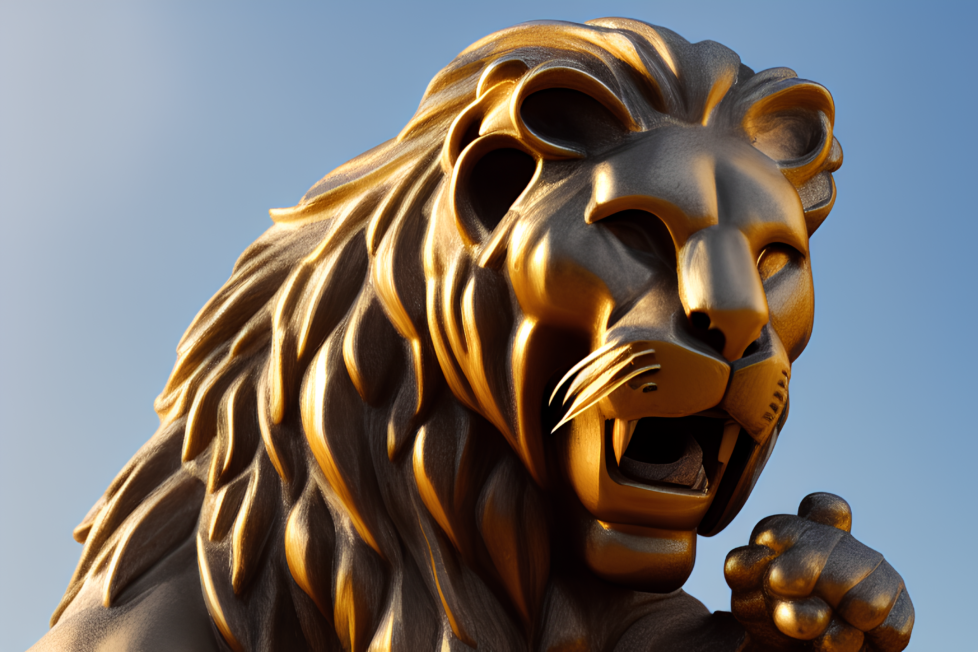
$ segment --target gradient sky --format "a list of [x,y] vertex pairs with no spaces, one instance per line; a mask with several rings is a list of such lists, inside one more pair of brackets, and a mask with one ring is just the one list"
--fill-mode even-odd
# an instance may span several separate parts
[[23,650],[43,634],[81,551],[70,534],[121,467],[157,427],[152,404],[174,362],[176,342],[197,311],[226,279],[238,254],[270,224],[266,209],[293,205],[316,180],[347,159],[395,135],[411,116],[429,79],[472,41],[503,27],[539,17],[581,21],[605,15],[629,16],[671,28],[693,42],[710,38],[731,47],[755,70],[785,65],[831,89],[837,104],[836,132],[845,152],[836,208],[811,241],[817,294],[815,335],[793,371],[791,419],[753,496],[735,522],[716,538],[700,540],[698,564],[686,588],[713,609],[730,608],[721,568],[726,551],[746,543],[752,526],[767,514],[793,512],[804,495],[821,489],[843,495],[854,508],[853,534],[885,555],[906,580],[918,614],[911,650],[971,650],[978,588],[975,425],[976,321],[975,106],[975,3],[553,1],[296,3],[271,9],[240,2],[77,3],[5,0],[0,9],[0,490],[0,650]]

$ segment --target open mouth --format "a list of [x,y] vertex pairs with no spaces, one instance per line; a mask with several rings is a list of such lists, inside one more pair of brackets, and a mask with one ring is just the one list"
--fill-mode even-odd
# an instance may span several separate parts
[[706,494],[718,483],[720,475],[729,460],[741,428],[739,424],[725,415],[696,415],[679,418],[648,417],[630,421],[617,419],[607,422],[606,429],[609,440],[607,450],[614,452],[614,460],[608,457],[609,472],[614,463],[622,476],[636,483],[672,489],[685,489]]

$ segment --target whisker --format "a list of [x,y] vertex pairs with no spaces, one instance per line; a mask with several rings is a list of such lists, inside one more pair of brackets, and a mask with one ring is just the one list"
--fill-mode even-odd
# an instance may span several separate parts
[[[661,369],[661,364],[653,364],[644,367],[639,370],[638,376],[634,375],[630,378],[635,378],[646,372],[651,373],[655,372]],[[642,383],[638,385],[634,385],[629,381],[629,386],[633,389],[637,389],[648,385],[648,383]],[[652,383],[653,387],[656,384]]]
[[576,364],[564,375],[555,388],[547,404],[552,404],[554,399],[562,385],[569,381],[574,375],[584,367],[590,364],[591,362],[616,346],[616,343],[608,343],[591,353]]
[[661,365],[653,364],[632,371],[621,377],[615,377],[620,370],[620,366],[611,376],[610,381],[603,383],[597,383],[588,387],[588,390],[577,397],[562,420],[555,426],[551,432],[555,432],[563,425],[587,410],[604,398],[632,379],[649,372],[658,370]]
[[597,383],[600,378],[606,377],[610,374],[612,377],[637,359],[645,355],[654,354],[654,349],[647,349],[632,353],[623,359],[617,358],[609,362],[604,370],[597,369],[593,372],[587,374],[586,382],[578,382],[585,377],[585,373],[580,374],[573,384],[568,389],[564,402],[566,404],[570,397],[578,393],[583,393],[587,391],[586,387],[593,383]]
[[606,374],[609,370],[618,368],[629,363],[629,349],[627,345],[612,353],[602,357],[608,359],[595,359],[590,366],[580,372],[568,388],[565,395],[564,404],[573,396],[579,393],[592,384],[600,377]]
[[597,386],[595,390],[591,391],[588,396],[583,395],[579,396],[569,410],[569,418],[573,418],[591,407],[605,397],[633,378],[652,370],[653,367],[649,367],[641,368],[633,371],[620,378],[614,378],[609,382],[600,386]]
[[573,398],[572,406],[568,409],[573,410],[573,405],[579,405],[585,402],[589,402],[593,396],[599,393],[607,386],[614,383],[616,377],[630,364],[626,361],[614,367],[606,370],[592,380],[592,382],[585,386],[575,395],[571,395],[565,398],[565,403],[569,400]]

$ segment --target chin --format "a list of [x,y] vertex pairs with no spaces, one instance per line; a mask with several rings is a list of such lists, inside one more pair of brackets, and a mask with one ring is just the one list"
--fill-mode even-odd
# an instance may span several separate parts
[[[663,593],[680,589],[692,571],[695,562],[697,534],[712,535],[722,529],[743,506],[768,458],[787,415],[787,392],[791,365],[774,332],[760,338],[749,354],[731,363],[714,352],[692,344],[645,340],[607,349],[625,349],[630,353],[617,355],[617,386],[604,370],[605,386],[616,388],[556,428],[557,451],[563,477],[572,490],[570,516],[576,553],[592,572],[600,578],[638,590]],[[574,379],[590,372],[584,363],[564,377],[568,395],[581,395],[589,391]]]

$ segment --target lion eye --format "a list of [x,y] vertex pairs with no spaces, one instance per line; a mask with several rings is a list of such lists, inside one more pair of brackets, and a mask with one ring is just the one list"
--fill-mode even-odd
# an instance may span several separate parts
[[801,255],[796,249],[788,245],[781,243],[774,243],[766,247],[761,253],[758,258],[757,267],[762,281],[766,282],[773,279],[783,271],[794,261],[798,259]]
[[654,257],[673,269],[676,269],[676,251],[670,232],[663,222],[654,214],[639,210],[626,210],[602,219],[598,223],[606,228],[626,247],[644,257]]

